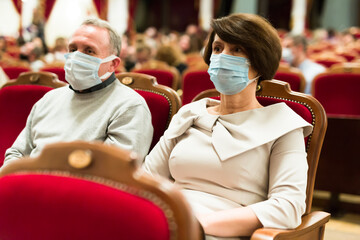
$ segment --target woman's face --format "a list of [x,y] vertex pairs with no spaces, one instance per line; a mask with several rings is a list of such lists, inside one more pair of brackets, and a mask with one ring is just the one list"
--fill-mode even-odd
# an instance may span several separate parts
[[[232,44],[226,42],[222,40],[219,36],[215,34],[213,43],[212,44],[212,54],[218,54],[222,53],[228,55],[246,58],[248,58],[246,54],[243,51],[240,45]],[[253,69],[251,65],[249,67],[249,71],[248,78],[251,79],[255,78],[257,76],[257,72]]]

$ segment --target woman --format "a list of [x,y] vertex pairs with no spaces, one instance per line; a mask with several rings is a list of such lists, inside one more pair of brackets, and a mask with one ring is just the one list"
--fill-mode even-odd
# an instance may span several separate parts
[[264,19],[256,15],[246,14],[234,14],[213,21],[208,43],[205,49],[204,58],[209,65],[208,72],[217,90],[221,93],[220,100],[205,99],[183,106],[173,118],[167,131],[147,157],[143,167],[149,173],[169,178],[180,187],[191,205],[206,234],[206,239],[239,239],[239,236],[249,236],[258,228],[263,227],[284,228],[294,228],[300,224],[305,208],[307,173],[307,163],[304,142],[304,137],[312,132],[312,126],[295,113],[284,102],[264,107],[258,102],[255,94],[257,84],[266,79],[272,79],[278,67],[281,56],[281,45],[275,29]]

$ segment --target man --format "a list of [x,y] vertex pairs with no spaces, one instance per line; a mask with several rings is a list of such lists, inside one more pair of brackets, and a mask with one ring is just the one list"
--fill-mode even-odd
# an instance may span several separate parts
[[326,71],[325,67],[319,64],[314,62],[307,58],[307,41],[305,37],[300,35],[289,35],[284,38],[283,44],[283,59],[287,62],[292,66],[300,69],[304,76],[306,81],[305,92],[307,94],[311,94],[311,87],[312,81],[315,76]]
[[54,142],[79,140],[90,141],[102,141],[106,143],[115,145],[121,148],[137,152],[141,161],[148,152],[152,140],[153,128],[151,122],[151,114],[144,99],[133,90],[121,84],[116,78],[114,72],[120,62],[121,38],[110,26],[107,22],[93,18],[84,22],[75,32],[69,42],[69,52],[66,56],[65,68],[66,78],[70,85],[50,91],[34,105],[24,129],[17,138],[12,147],[6,151],[4,164],[13,159],[17,159],[27,155],[34,156],[38,155],[45,145]]

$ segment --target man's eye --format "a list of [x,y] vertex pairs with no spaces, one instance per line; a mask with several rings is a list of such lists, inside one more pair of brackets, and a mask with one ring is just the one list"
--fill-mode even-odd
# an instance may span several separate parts
[[92,55],[96,53],[92,50],[90,49],[87,49],[86,52],[87,54]]
[[77,50],[73,48],[71,48],[70,47],[69,52],[73,52]]

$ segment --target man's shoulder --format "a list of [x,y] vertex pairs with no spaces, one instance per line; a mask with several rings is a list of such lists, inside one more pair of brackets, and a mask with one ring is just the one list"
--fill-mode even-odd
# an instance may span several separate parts
[[112,96],[115,98],[121,98],[122,100],[121,102],[125,101],[126,102],[130,105],[146,105],[146,102],[144,98],[135,90],[127,86],[126,86],[119,82],[116,82],[112,92]]
[[325,71],[327,69],[324,66],[309,59],[306,59],[300,66],[301,69],[301,65],[306,68],[316,69],[321,71]]

